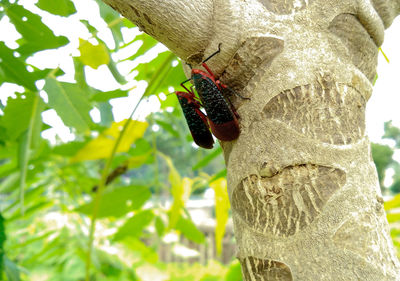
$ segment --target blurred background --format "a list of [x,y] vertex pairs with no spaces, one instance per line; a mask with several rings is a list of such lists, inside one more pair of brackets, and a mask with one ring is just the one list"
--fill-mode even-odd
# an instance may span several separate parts
[[[88,0],[1,0],[0,8],[0,280],[203,280],[241,280],[239,263],[235,260],[234,240],[226,186],[224,161],[218,142],[212,150],[200,149],[194,144],[176,97],[172,93],[185,78],[180,61],[161,44],[139,31],[137,27],[100,1]],[[387,30],[385,42],[379,55],[378,73],[373,94],[367,106],[367,128],[378,173],[394,243],[400,252],[400,196],[400,128],[398,75],[400,71],[400,19]]]

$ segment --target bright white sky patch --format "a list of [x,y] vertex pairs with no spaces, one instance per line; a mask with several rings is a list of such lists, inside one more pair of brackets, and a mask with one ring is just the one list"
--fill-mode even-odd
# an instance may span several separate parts
[[399,86],[400,64],[400,19],[398,16],[390,28],[385,31],[385,40],[382,46],[382,49],[390,60],[388,64],[383,55],[379,52],[377,69],[378,77],[373,92],[372,96],[367,104],[366,118],[367,122],[367,128],[370,139],[374,142],[379,142],[381,137],[384,133],[383,128],[383,123],[386,121],[393,120],[393,125],[400,127],[400,90]]

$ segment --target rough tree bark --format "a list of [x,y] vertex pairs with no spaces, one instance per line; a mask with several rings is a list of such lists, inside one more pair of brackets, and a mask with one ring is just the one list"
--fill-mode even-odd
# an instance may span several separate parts
[[195,1],[185,0],[105,0],[109,5],[136,24],[145,32],[162,42],[183,60],[196,66],[222,42],[222,52],[208,63],[223,81],[250,100],[233,99],[240,116],[241,135],[237,141],[222,144],[228,171],[228,189],[231,202],[238,250],[237,254],[245,280],[399,280],[399,264],[389,233],[375,168],[371,156],[370,144],[365,131],[365,106],[371,94],[377,61],[378,47],[382,44],[384,31],[400,12],[400,0],[209,0]]

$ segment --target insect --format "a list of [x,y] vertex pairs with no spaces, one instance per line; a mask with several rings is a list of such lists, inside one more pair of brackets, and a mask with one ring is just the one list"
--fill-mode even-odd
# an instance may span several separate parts
[[[204,148],[213,148],[214,141],[210,132],[210,128],[215,137],[223,141],[231,141],[237,139],[240,133],[240,130],[237,118],[239,117],[230,101],[225,98],[222,92],[230,89],[217,79],[206,63],[207,61],[220,52],[220,43],[217,51],[212,54],[202,62],[202,65],[207,71],[192,68],[191,77],[180,84],[187,92],[179,91],[175,92],[177,96],[183,111],[191,133],[196,144]],[[199,102],[192,88],[188,89],[184,84],[192,79],[200,100]],[[204,106],[207,116],[199,109]],[[239,95],[240,98],[247,99]]]
[[211,149],[214,144],[214,140],[211,134],[209,126],[206,115],[200,110],[201,105],[199,101],[197,101],[194,92],[190,90],[183,86],[186,92],[176,91],[175,93],[177,96],[186,120],[190,131],[195,143],[199,146],[207,149]]
[[215,137],[223,141],[231,141],[237,139],[240,133],[240,130],[238,122],[238,115],[229,100],[229,103],[222,93],[222,92],[229,87],[220,82],[215,76],[206,63],[210,59],[220,52],[220,48],[221,44],[219,44],[217,51],[212,54],[202,62],[202,66],[206,69],[207,72],[199,69],[191,69],[191,78],[181,83],[181,86],[188,90],[183,84],[190,80],[192,80],[201,101],[206,112],[211,130]]

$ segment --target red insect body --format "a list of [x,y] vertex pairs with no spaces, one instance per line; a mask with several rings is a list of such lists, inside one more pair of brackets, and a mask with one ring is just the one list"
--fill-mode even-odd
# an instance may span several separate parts
[[240,134],[240,127],[237,119],[238,115],[229,100],[223,96],[222,91],[228,87],[215,78],[215,76],[204,61],[202,65],[208,72],[198,69],[192,69],[191,75],[200,98],[206,111],[211,130],[215,137],[223,141],[231,141],[237,139]]
[[[240,128],[237,118],[239,117],[229,99],[225,98],[222,92],[229,87],[222,83],[216,77],[205,62],[220,52],[220,45],[218,50],[202,62],[202,66],[207,70],[205,71],[198,69],[192,69],[191,74],[191,78],[181,83],[181,85],[187,92],[176,92],[190,130],[194,140],[200,147],[207,148],[212,148],[214,142],[209,129],[210,128],[215,137],[223,141],[231,141],[237,139],[240,134]],[[197,99],[192,88],[189,89],[183,85],[190,80],[192,80],[201,101],[201,104]],[[207,116],[200,110],[201,105],[205,109]]]
[[200,109],[201,106],[199,101],[197,101],[195,96],[192,91],[186,90],[189,92],[181,92],[179,91],[175,92],[177,96],[186,120],[190,131],[195,143],[199,146],[207,149],[211,149],[213,147],[214,141],[209,129],[209,125],[207,119],[205,115]]
[[215,137],[223,141],[230,141],[234,140],[238,138],[240,134],[240,131],[238,121],[235,117],[232,121],[221,124],[216,124],[212,122],[209,120],[210,127]]

